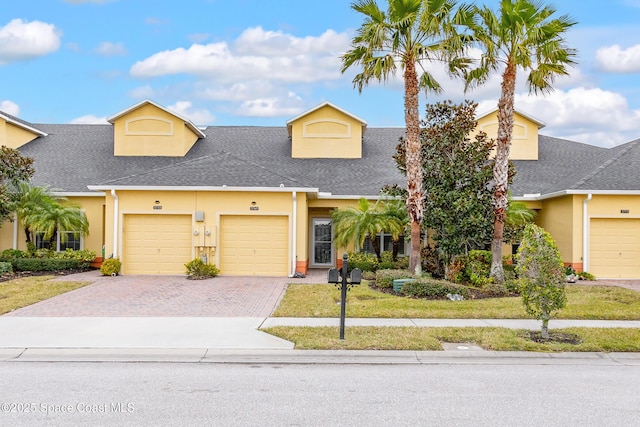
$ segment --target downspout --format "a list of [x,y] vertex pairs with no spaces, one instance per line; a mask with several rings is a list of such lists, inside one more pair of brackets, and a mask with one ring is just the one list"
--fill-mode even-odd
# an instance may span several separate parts
[[588,271],[589,267],[589,233],[588,210],[588,202],[592,200],[592,195],[590,192],[587,197],[583,202],[583,257],[583,271]]
[[118,258],[118,224],[119,214],[118,216],[119,210],[119,200],[117,195],[115,189],[111,189],[111,195],[114,200],[114,216],[113,220],[114,224],[113,229],[113,251],[112,253],[114,258]]
[[13,249],[16,250],[18,249],[18,217],[17,213],[14,214],[13,235]]
[[291,273],[289,277],[294,277],[295,273],[296,273],[297,261],[296,255],[297,251],[297,194],[294,190],[292,193],[293,206],[292,211],[293,217],[293,221],[292,251],[292,264]]

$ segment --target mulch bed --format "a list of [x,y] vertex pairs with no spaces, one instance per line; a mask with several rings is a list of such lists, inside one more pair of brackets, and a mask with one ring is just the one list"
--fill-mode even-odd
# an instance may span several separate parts
[[567,333],[555,331],[549,331],[549,338],[546,339],[541,337],[541,331],[526,331],[523,338],[525,338],[538,343],[558,343],[576,345],[582,343],[582,339],[578,336],[574,334]]

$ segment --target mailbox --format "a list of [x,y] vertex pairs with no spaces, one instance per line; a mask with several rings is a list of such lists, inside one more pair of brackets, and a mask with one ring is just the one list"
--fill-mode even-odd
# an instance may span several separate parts
[[327,282],[329,283],[333,283],[335,284],[340,283],[339,270],[334,268],[335,269],[332,269],[328,270],[328,277]]
[[362,271],[358,268],[356,268],[351,271],[350,278],[350,282],[352,285],[356,284],[360,284],[362,280]]

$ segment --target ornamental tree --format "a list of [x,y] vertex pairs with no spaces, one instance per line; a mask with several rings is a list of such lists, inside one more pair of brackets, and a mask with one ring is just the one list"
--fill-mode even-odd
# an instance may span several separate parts
[[516,271],[522,283],[521,293],[523,303],[528,314],[535,316],[537,320],[542,320],[541,334],[543,339],[548,339],[548,323],[553,312],[562,309],[566,304],[564,266],[556,244],[550,234],[534,224],[530,224],[525,227],[517,256]]

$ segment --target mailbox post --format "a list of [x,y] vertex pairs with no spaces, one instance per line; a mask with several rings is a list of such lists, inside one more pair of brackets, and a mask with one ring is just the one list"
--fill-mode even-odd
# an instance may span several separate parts
[[349,279],[348,276],[348,255],[346,252],[343,256],[343,262],[341,271],[337,269],[330,269],[328,272],[328,282],[336,285],[341,291],[341,303],[340,326],[340,339],[344,341],[344,336],[346,312],[346,308],[347,290],[352,286],[361,283],[362,274],[361,270],[357,268],[352,270]]

